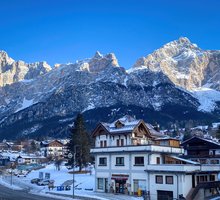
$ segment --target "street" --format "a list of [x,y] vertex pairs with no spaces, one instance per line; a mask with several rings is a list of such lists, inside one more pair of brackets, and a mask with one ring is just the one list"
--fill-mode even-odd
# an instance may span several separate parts
[[24,191],[20,190],[13,190],[8,188],[1,185],[0,186],[0,200],[40,200],[38,199],[43,200],[60,200],[57,198],[53,198],[41,196],[36,195],[28,193]]

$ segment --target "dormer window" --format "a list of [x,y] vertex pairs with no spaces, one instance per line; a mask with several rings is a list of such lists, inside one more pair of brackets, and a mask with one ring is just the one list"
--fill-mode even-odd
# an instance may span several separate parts
[[118,120],[115,124],[115,128],[121,128],[125,125],[119,121]]

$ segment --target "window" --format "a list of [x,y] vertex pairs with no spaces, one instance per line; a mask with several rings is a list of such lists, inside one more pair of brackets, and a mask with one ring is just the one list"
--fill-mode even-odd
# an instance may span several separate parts
[[103,178],[97,178],[98,186],[97,188],[100,190],[103,190],[104,188],[104,182]]
[[156,157],[156,164],[160,164],[160,157]]
[[173,184],[173,176],[166,176],[166,184]]
[[120,141],[121,140],[117,139],[117,146],[120,146]]
[[210,160],[210,164],[219,164],[219,160]]
[[144,166],[144,157],[135,157],[135,165]]
[[105,140],[101,141],[100,142],[100,147],[107,147],[107,141]]
[[116,166],[124,166],[124,157],[116,157]]
[[156,175],[155,179],[156,178],[155,182],[158,184],[163,184],[163,176],[159,175]]
[[105,157],[100,157],[99,160],[99,166],[107,166],[107,158]]
[[207,179],[207,175],[200,175],[202,176],[197,176],[197,183],[207,182],[208,178]]
[[210,181],[215,181],[215,175],[210,175]]
[[121,139],[121,146],[124,146],[124,139]]

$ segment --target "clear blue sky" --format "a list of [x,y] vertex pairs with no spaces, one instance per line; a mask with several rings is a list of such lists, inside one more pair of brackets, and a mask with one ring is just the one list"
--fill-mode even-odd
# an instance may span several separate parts
[[202,49],[220,49],[220,0],[125,0],[0,0],[0,49],[7,51],[12,58],[23,60],[27,62],[46,61],[51,65],[58,63],[74,62],[81,59],[92,57],[97,49],[103,54],[111,52],[115,53],[120,65],[126,68],[130,68],[140,56],[145,56],[169,41],[177,39],[181,36],[187,36],[193,43],[197,43]]

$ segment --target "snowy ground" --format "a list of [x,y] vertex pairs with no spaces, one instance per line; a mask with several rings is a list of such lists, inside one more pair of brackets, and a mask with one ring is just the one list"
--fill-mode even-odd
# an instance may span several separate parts
[[[11,187],[11,177],[9,176],[3,176],[0,180],[0,184],[2,184],[8,187],[15,189],[24,189],[31,193],[35,194],[46,195],[52,195],[47,193],[53,193],[54,195],[58,195],[62,194],[63,195],[67,195],[70,197],[64,197],[64,199],[71,199],[72,193],[73,195],[72,186],[73,175],[69,173],[68,174],[68,169],[64,166],[62,166],[60,171],[57,171],[54,165],[52,164],[46,167],[46,168],[34,171],[33,171],[26,176],[28,177],[17,177],[13,176],[12,179],[13,183]],[[94,192],[95,180],[94,173],[94,169],[92,169],[92,173],[90,176],[90,173],[84,174],[75,174],[75,183],[76,189],[74,190],[76,196],[86,197],[91,198],[103,200],[116,200],[114,199],[123,200],[139,200],[144,198],[139,197],[135,197],[124,195],[118,195],[106,193],[100,193]],[[39,186],[35,184],[30,183],[31,179],[40,177],[39,176],[39,172],[48,173],[50,173],[51,179],[55,180],[54,186],[60,186],[64,183],[68,181],[71,185],[71,190],[67,191],[57,191],[56,187],[52,190],[49,190],[47,186]]]

